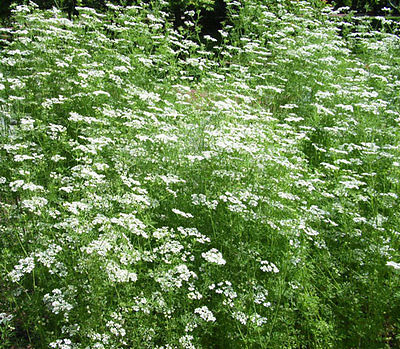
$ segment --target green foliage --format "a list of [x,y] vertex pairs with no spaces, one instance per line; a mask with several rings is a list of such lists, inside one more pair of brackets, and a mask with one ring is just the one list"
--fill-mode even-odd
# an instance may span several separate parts
[[360,13],[383,14],[382,10],[385,8],[389,8],[393,11],[396,10],[398,14],[400,9],[398,0],[337,0],[333,2],[339,7],[343,6],[347,6],[356,11]]

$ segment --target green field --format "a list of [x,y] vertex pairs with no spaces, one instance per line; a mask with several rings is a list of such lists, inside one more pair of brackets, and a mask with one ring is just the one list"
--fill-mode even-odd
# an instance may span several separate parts
[[213,37],[199,27],[199,12],[186,11],[183,26],[176,28],[167,9],[168,2],[159,0],[126,7],[110,5],[105,13],[82,7],[72,22],[60,10],[40,10],[31,4],[13,8],[12,24],[0,31],[0,349],[224,348],[383,348],[400,348],[400,26],[388,18],[333,17],[331,8],[318,6],[312,1],[227,1],[228,20]]

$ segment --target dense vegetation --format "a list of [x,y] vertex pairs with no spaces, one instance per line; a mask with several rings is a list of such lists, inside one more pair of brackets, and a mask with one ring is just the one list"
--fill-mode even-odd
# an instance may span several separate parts
[[[204,25],[210,31],[214,29],[216,21],[226,20],[225,5],[225,0],[165,0],[168,14],[173,15],[178,22],[184,11],[193,10],[201,11],[205,20]],[[311,0],[310,3],[329,3],[337,8],[347,6],[359,13],[368,13],[374,15],[380,15],[384,14],[384,9],[388,7],[393,9],[394,13],[398,15],[400,10],[400,0]],[[35,2],[41,8],[48,8],[56,7],[66,12],[71,16],[74,14],[78,16],[77,6],[87,6],[101,11],[106,9],[107,0],[36,0]],[[0,4],[0,18],[9,16],[11,5],[19,5],[29,2],[26,0],[3,0]],[[122,6],[130,6],[149,2],[149,0],[111,0],[108,2]],[[291,4],[292,0],[284,0],[285,5]],[[212,19],[211,23],[207,22],[207,18]],[[272,3],[276,0],[271,0],[268,2]]]
[[399,0],[335,0],[334,2],[336,6],[348,6],[352,9],[358,12],[374,14],[380,13],[384,7],[390,7],[397,10],[397,14],[400,10],[400,6]]
[[321,8],[319,1],[239,1],[227,1],[226,20],[213,37],[201,30],[199,12],[187,11],[178,28],[169,14],[170,2],[157,1],[128,6],[109,5],[102,13],[88,7],[78,7],[79,15],[71,20],[59,9],[41,10],[32,4],[14,7],[12,26],[1,29],[0,79],[0,348],[61,348],[392,348],[400,346],[400,198],[400,39],[397,24],[379,16],[380,32],[372,29],[369,19],[333,16],[331,7]]

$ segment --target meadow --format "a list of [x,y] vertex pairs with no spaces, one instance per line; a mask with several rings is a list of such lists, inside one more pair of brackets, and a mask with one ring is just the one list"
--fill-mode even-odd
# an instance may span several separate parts
[[162,0],[125,7],[109,4],[106,13],[80,6],[79,16],[70,20],[59,9],[39,10],[34,3],[13,7],[13,24],[0,30],[0,348],[112,349],[117,348],[163,349],[182,348],[400,348],[400,26],[386,17],[356,18],[344,8],[335,11],[317,1],[227,1],[228,20],[213,37],[199,27],[199,11],[186,11],[183,26],[175,28]]

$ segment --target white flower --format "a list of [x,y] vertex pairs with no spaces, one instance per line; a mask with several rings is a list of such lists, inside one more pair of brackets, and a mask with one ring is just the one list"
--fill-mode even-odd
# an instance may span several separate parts
[[56,340],[55,342],[51,342],[49,345],[50,348],[61,349],[69,349],[76,348],[75,346],[70,339],[63,339],[61,340]]
[[185,218],[192,218],[195,217],[191,214],[190,213],[186,213],[177,209],[172,209],[172,212]]
[[204,38],[205,39],[213,42],[217,42],[217,39],[214,38],[209,35],[205,35]]
[[226,264],[226,261],[224,260],[222,254],[216,249],[214,248],[205,253],[202,253],[202,257],[207,261],[211,263],[216,263],[214,264],[222,265]]
[[244,313],[240,311],[237,311],[232,313],[232,317],[238,321],[243,325],[246,325],[249,317]]
[[400,269],[400,263],[398,263],[391,261],[389,261],[385,264],[388,266],[390,266],[394,268],[395,269]]
[[100,91],[96,91],[92,92],[95,96],[102,95],[106,95],[104,96],[110,97],[110,94],[107,92],[99,90]]
[[14,315],[5,313],[0,313],[0,325],[9,323],[12,319],[13,319]]
[[36,121],[28,117],[25,118],[21,119],[21,129],[25,131],[33,130],[34,126],[33,125],[35,122]]
[[107,264],[106,269],[106,271],[111,282],[115,282],[119,283],[128,282],[132,281],[133,282],[137,281],[137,274],[133,272],[131,272],[125,269],[121,269],[115,262],[111,261]]
[[195,347],[192,343],[191,341],[192,341],[194,337],[191,335],[187,334],[179,339],[179,341],[183,348],[188,349],[195,349]]
[[17,180],[15,181],[14,181],[10,183],[9,184],[9,185],[11,189],[11,191],[16,192],[18,189],[19,188],[23,186],[24,182],[23,180]]
[[284,199],[289,199],[287,200],[295,201],[301,199],[296,195],[294,195],[290,193],[283,192],[279,192],[278,195],[280,197]]
[[24,259],[20,259],[18,264],[14,266],[14,270],[11,271],[8,275],[11,279],[12,282],[18,282],[23,276],[25,274],[31,273],[35,266],[34,260],[32,257],[28,257]]
[[203,298],[202,294],[195,290],[193,291],[188,293],[188,295],[187,295],[189,299],[195,299],[199,300]]
[[250,320],[258,326],[260,327],[268,321],[269,320],[265,317],[261,317],[259,314],[256,313],[250,317]]
[[215,316],[213,314],[208,308],[207,306],[203,306],[195,309],[194,313],[199,315],[202,319],[208,322],[215,322],[216,320]]
[[277,268],[275,264],[267,261],[261,261],[261,265],[260,270],[264,272],[270,272],[279,273],[279,269]]
[[68,314],[67,313],[74,307],[64,299],[64,295],[60,289],[54,289],[51,294],[45,294],[43,298],[44,303],[46,304],[50,311],[54,313],[55,314],[64,313]]
[[107,322],[106,325],[110,330],[110,332],[116,336],[120,336],[123,337],[126,335],[126,331],[122,326],[121,324],[112,320],[111,320]]
[[220,33],[223,38],[224,36],[224,38],[228,36],[228,33],[222,30],[217,31]]

